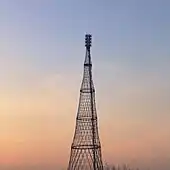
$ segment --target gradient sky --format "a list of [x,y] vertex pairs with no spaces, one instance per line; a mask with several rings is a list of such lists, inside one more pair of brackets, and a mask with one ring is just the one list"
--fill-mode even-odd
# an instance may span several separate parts
[[103,158],[103,162],[114,163],[127,163],[135,167],[137,166],[142,169],[159,170],[170,170],[170,31],[170,0],[88,0],[84,1],[76,0],[0,0],[0,125],[0,170],[59,170],[67,167],[74,130],[79,93],[83,70],[83,63],[85,54],[84,41],[84,33],[93,33],[93,46],[92,53],[94,82],[96,87],[96,94]]

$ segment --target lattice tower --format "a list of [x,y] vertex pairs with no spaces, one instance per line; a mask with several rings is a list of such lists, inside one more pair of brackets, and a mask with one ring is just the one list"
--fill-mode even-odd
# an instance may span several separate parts
[[98,125],[96,108],[95,99],[95,90],[92,78],[92,64],[90,51],[91,45],[92,37],[90,34],[86,34],[88,35],[85,35],[85,40],[86,54],[84,64],[84,73],[80,91],[79,105],[76,120],[76,124],[74,136],[73,141],[71,148],[71,151],[69,163],[68,170],[103,170],[103,167],[101,151],[101,146],[98,131]]

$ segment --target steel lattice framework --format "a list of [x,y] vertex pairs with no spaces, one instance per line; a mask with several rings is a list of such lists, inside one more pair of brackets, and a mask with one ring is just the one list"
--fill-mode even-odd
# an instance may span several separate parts
[[75,132],[72,145],[71,148],[71,153],[69,163],[68,170],[103,170],[103,165],[102,161],[101,148],[98,131],[98,127],[97,116],[95,100],[95,90],[94,85],[92,79],[92,66],[90,50],[92,37],[90,34],[86,34],[88,35],[85,35],[85,40],[86,54],[84,64],[84,72],[82,84],[81,83],[80,95],[78,111],[76,121],[76,125]]

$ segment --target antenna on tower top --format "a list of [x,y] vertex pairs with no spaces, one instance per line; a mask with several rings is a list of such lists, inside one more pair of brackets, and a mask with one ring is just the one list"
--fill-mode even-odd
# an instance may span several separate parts
[[85,37],[85,45],[87,49],[90,49],[92,41],[92,35],[90,34],[86,34]]

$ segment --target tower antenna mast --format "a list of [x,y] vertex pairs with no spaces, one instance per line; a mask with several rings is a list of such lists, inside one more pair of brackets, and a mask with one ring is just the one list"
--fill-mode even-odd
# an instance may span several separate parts
[[96,109],[95,98],[95,90],[92,78],[92,70],[91,51],[90,51],[92,40],[92,35],[90,34],[86,34],[85,36],[85,40],[86,54],[84,64],[84,71],[83,80],[81,85],[80,94],[79,105],[76,120],[76,126],[73,141],[71,147],[71,151],[69,163],[68,170],[103,170],[102,156],[101,151],[101,146],[98,131],[97,113]]

